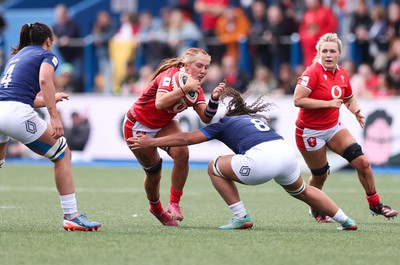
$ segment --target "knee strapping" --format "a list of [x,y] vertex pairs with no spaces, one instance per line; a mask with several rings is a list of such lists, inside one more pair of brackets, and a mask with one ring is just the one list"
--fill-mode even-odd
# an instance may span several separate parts
[[217,157],[214,162],[213,165],[213,172],[216,176],[220,177],[224,177],[220,171],[218,165],[218,161],[220,157]]
[[160,158],[158,162],[152,166],[148,167],[143,167],[144,171],[148,173],[149,174],[154,174],[160,171],[161,171],[162,167],[162,158]]
[[306,186],[305,182],[303,181],[302,185],[297,189],[293,191],[290,191],[285,189],[288,194],[292,196],[297,196],[299,195],[305,190]]
[[324,167],[317,169],[310,169],[312,174],[316,176],[321,176],[328,172],[328,176],[330,172],[330,170],[329,172],[330,167],[328,162]]
[[38,140],[35,141],[25,145],[29,148],[37,153],[41,154],[45,157],[49,158],[52,161],[63,158],[68,145],[65,137],[60,137],[53,146],[49,146],[51,145],[45,143]]
[[364,155],[361,147],[358,143],[355,143],[347,147],[342,156],[350,163],[356,158],[360,156]]
[[48,158],[52,161],[63,158],[68,145],[65,137],[60,137],[56,142],[44,155],[44,156]]

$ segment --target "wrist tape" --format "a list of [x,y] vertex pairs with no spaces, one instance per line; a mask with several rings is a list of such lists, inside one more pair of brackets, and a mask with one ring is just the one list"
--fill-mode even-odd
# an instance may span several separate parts
[[205,115],[209,118],[210,118],[214,117],[218,109],[219,101],[220,100],[215,100],[211,97],[204,112]]

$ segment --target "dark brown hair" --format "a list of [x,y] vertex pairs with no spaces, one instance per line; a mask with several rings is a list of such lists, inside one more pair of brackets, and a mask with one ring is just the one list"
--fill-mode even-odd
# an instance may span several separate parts
[[222,102],[226,97],[231,97],[231,98],[228,104],[227,110],[224,116],[230,116],[249,115],[254,117],[261,118],[268,121],[268,118],[261,112],[269,111],[270,107],[275,105],[272,103],[264,103],[262,98],[264,97],[263,95],[259,96],[252,104],[248,105],[245,100],[239,92],[230,86],[226,86],[221,96]]
[[53,38],[53,33],[51,29],[48,25],[38,22],[34,22],[36,23],[27,23],[25,24],[21,27],[19,43],[17,47],[11,47],[12,52],[11,53],[12,55],[16,54],[22,49],[27,46],[32,45],[43,45],[47,39],[48,38],[52,39],[51,40],[52,42]]

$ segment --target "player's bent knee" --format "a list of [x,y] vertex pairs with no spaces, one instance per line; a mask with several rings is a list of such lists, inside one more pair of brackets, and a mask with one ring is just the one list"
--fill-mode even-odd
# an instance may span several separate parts
[[360,161],[360,164],[359,162],[361,169],[368,169],[370,168],[370,164],[368,159],[364,156]]
[[220,157],[218,157],[214,160],[216,161],[212,161],[212,173],[217,176],[220,177],[225,178],[223,174],[221,172],[218,165],[218,161]]
[[144,171],[149,174],[154,174],[160,172],[162,168],[162,158],[160,158],[158,162],[152,166],[148,167],[143,167]]
[[173,158],[174,162],[176,162],[185,163],[185,164],[189,162],[189,149],[185,146],[183,147],[179,147],[175,148],[173,154],[170,150],[169,155]]
[[328,173],[329,176],[330,170],[329,172],[330,166],[328,162],[324,167],[317,169],[310,169],[311,173],[315,176],[322,176],[326,173]]
[[297,189],[292,191],[288,190],[285,189],[286,192],[290,195],[296,197],[300,195],[302,193],[303,193],[306,188],[306,184],[304,180],[303,181],[303,182],[301,186]]
[[358,143],[355,143],[346,148],[342,156],[344,158],[350,163],[356,158],[360,156],[364,155],[361,147]]

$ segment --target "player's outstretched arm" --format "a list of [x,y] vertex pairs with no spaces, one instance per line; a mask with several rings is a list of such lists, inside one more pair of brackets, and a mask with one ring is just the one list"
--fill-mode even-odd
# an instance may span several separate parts
[[131,150],[146,148],[151,147],[164,147],[181,146],[185,146],[199,143],[203,142],[208,141],[208,138],[199,130],[191,132],[186,132],[173,134],[166,136],[155,138],[151,138],[145,135],[138,135],[138,137],[132,137],[127,140],[128,146]]

